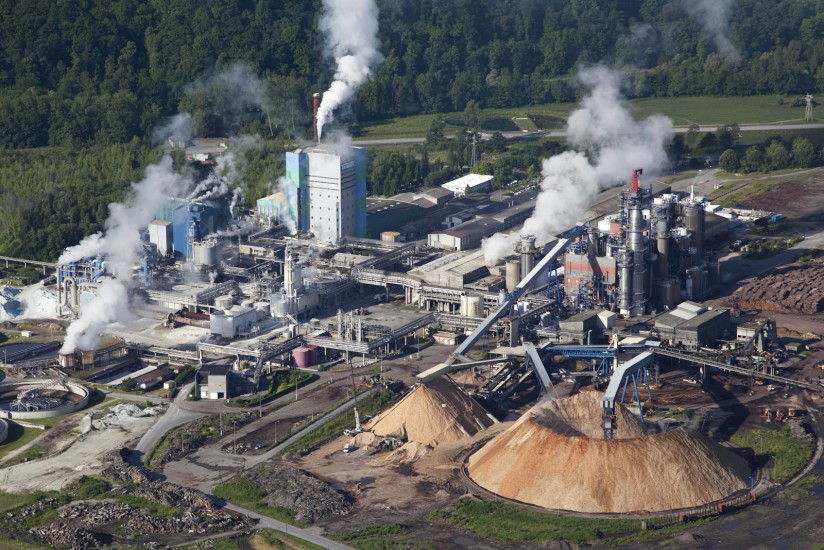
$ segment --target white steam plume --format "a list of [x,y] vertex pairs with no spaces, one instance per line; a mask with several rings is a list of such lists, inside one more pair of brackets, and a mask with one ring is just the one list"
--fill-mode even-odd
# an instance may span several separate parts
[[333,111],[339,106],[351,100],[355,92],[371,75],[373,68],[383,61],[383,57],[378,50],[379,42],[377,35],[378,29],[378,9],[374,0],[323,0],[323,9],[319,23],[319,30],[327,36],[326,53],[335,59],[337,65],[333,83],[323,95],[317,118],[317,131],[320,138],[324,125],[333,119]]
[[169,118],[166,123],[154,130],[152,137],[153,143],[158,144],[169,140],[173,141],[176,146],[182,144],[184,147],[193,138],[192,118],[189,113],[183,112]]
[[[534,234],[539,242],[548,242],[556,234],[569,228],[582,218],[600,189],[626,181],[634,168],[643,168],[647,177],[654,178],[668,163],[666,147],[672,137],[672,123],[669,118],[656,114],[639,122],[634,120],[620,93],[620,74],[603,67],[595,67],[583,71],[578,75],[579,81],[591,90],[582,100],[581,107],[570,115],[567,125],[568,141],[577,151],[568,151],[543,161],[543,180],[532,216],[525,222],[521,233]],[[484,257],[487,264],[492,265],[513,252],[512,247],[520,234],[495,234],[483,242]]]
[[76,349],[91,350],[96,348],[103,330],[112,323],[119,323],[129,326],[135,321],[128,308],[129,304],[128,291],[123,281],[116,279],[106,279],[97,287],[94,299],[83,305],[81,316],[67,328],[64,343],[60,350],[60,354],[73,353]]
[[[282,192],[284,197],[284,201],[280,203],[278,212],[276,218],[279,223],[284,224],[292,236],[298,232],[297,206],[298,196],[298,188],[294,183],[285,177],[280,177],[277,184],[278,190]],[[293,205],[293,209],[290,209],[290,205]]]
[[717,51],[726,57],[734,61],[739,59],[739,54],[728,36],[730,16],[736,0],[680,0],[687,12],[702,26],[703,31],[712,41]]
[[66,250],[57,262],[63,264],[102,254],[106,256],[109,269],[118,280],[103,282],[98,288],[95,298],[83,306],[80,318],[69,327],[61,352],[70,353],[79,347],[83,349],[93,349],[99,338],[99,334],[107,324],[128,319],[128,289],[132,276],[132,269],[142,253],[142,243],[138,232],[151,222],[160,208],[173,196],[180,196],[192,183],[189,176],[173,172],[172,159],[166,155],[159,163],[147,167],[143,180],[134,184],[122,203],[113,203],[109,205],[110,214],[105,223],[105,232],[88,236],[77,245]]

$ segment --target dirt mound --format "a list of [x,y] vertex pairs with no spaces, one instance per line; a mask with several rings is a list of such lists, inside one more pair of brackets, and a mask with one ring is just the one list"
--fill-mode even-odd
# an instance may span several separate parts
[[462,392],[452,381],[444,376],[425,385],[418,386],[389,409],[372,420],[365,428],[381,436],[394,435],[406,440],[421,443],[433,447],[441,443],[453,441],[471,436],[493,424],[493,420],[477,402]]
[[740,308],[789,313],[815,314],[824,310],[824,266],[807,266],[805,267],[792,267],[768,274],[737,289],[733,296],[728,302],[731,307],[737,303]]
[[[604,440],[600,425],[600,403],[592,396],[579,395],[573,398],[538,405],[507,430],[489,442],[469,459],[468,473],[479,485],[504,497],[548,508],[595,513],[659,511],[696,506],[723,498],[746,486],[749,468],[743,459],[700,434],[677,430],[647,437],[633,437],[643,431],[639,422],[624,407],[619,407],[617,436],[625,439]],[[574,412],[575,408],[592,410]]]

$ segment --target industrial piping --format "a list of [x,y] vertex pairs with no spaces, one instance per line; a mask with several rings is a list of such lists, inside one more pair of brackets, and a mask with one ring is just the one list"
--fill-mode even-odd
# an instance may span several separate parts
[[485,319],[465,341],[461,344],[447,361],[447,365],[459,359],[463,361],[468,360],[464,355],[478,342],[501,317],[505,315],[523,294],[529,289],[542,273],[546,272],[551,264],[565,251],[572,240],[581,235],[584,230],[584,226],[576,226],[568,232],[564,238],[558,239],[555,245],[544,257],[521,281],[517,286],[501,303],[498,308]]

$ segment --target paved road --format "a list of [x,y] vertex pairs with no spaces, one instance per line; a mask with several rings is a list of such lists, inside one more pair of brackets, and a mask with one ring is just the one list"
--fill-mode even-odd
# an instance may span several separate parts
[[166,412],[144,435],[140,440],[134,450],[130,455],[128,460],[129,464],[136,466],[142,466],[144,458],[149,451],[156,445],[163,435],[173,428],[181,425],[206,415],[204,413],[186,410],[183,406],[186,401],[186,397],[192,388],[193,382],[180,388],[178,395],[170,405]]
[[351,547],[310,532],[305,529],[299,528],[260,514],[251,510],[232,504],[226,503],[226,508],[258,520],[258,526],[268,528],[275,529],[313,543],[327,549],[334,550],[351,550]]
[[[824,123],[811,123],[809,124],[763,124],[739,125],[740,132],[798,130],[824,129]],[[424,137],[408,137],[406,138],[372,139],[355,140],[354,145],[360,146],[383,145],[414,144],[426,142]],[[567,130],[555,130],[553,131],[525,132],[511,132],[502,134],[505,138],[515,140],[548,137],[567,137]],[[720,124],[699,126],[698,132],[714,132]],[[673,129],[674,133],[685,133],[689,130],[689,126],[678,126]],[[491,134],[482,134],[482,139],[489,139]],[[454,136],[445,136],[449,139]]]
[[[278,445],[261,455],[243,455],[224,452],[222,448],[232,442],[236,434],[229,432],[221,439],[206,445],[187,457],[167,464],[164,468],[163,473],[167,480],[180,485],[196,488],[208,493],[220,482],[234,475],[241,470],[251,468],[269,460],[277,454],[315,429],[325,424],[354,407],[356,401],[350,400],[338,408],[293,435]],[[237,435],[242,436],[259,428],[261,424],[271,424],[276,418],[267,416],[259,421],[245,426]],[[297,416],[288,406],[278,411],[278,416]],[[371,391],[357,397],[361,399]]]

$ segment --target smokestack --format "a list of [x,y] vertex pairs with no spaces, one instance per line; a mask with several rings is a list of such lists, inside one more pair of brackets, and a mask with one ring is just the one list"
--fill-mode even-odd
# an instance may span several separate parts
[[319,142],[318,121],[318,112],[321,101],[321,94],[317,92],[313,94],[313,141],[316,146]]
[[633,169],[632,186],[632,192],[637,194],[638,190],[639,176],[643,173],[643,169],[635,169],[634,171]]

